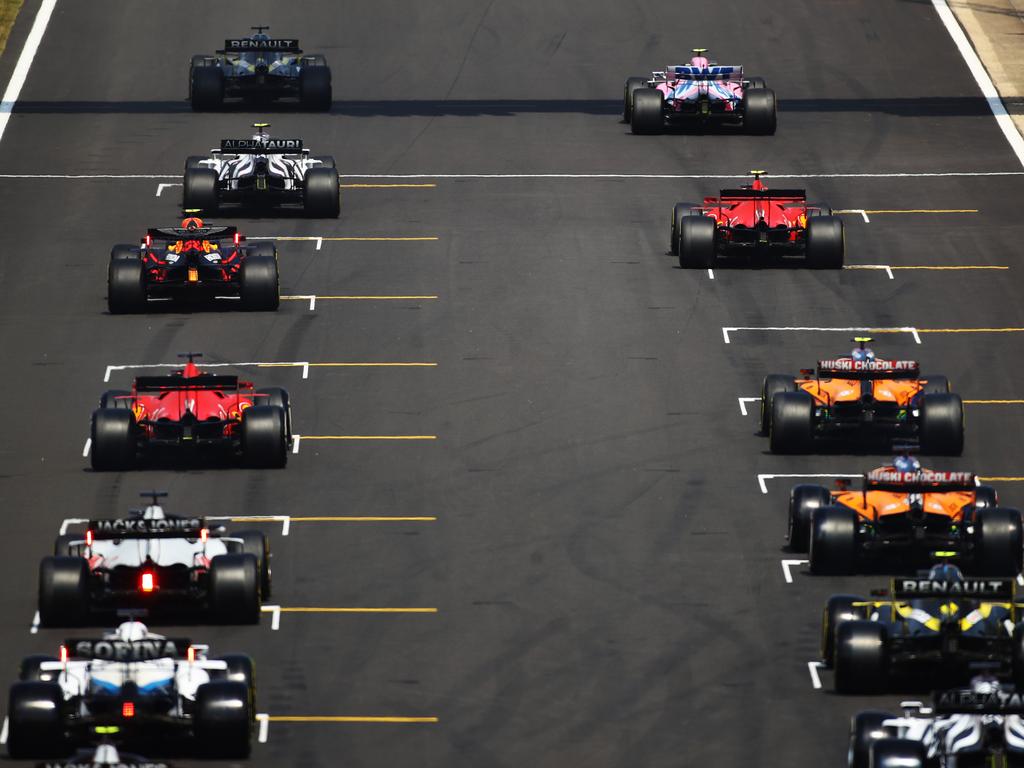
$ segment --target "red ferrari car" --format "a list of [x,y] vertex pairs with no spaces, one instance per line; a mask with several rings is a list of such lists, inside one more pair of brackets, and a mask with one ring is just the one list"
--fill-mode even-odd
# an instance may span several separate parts
[[672,253],[678,256],[680,268],[716,267],[722,260],[746,256],[749,263],[763,264],[784,257],[802,257],[805,266],[820,269],[839,269],[844,265],[845,241],[842,221],[826,206],[808,204],[804,189],[787,189],[769,190],[761,180],[764,171],[753,171],[753,184],[737,189],[725,189],[716,197],[706,197],[701,205],[681,203],[674,205],[670,243]]
[[91,464],[95,470],[121,470],[133,468],[142,456],[164,450],[218,451],[241,459],[245,465],[255,467],[284,467],[292,440],[290,404],[286,390],[271,387],[256,389],[252,383],[239,380],[237,376],[206,374],[193,362],[199,354],[189,353],[186,365],[169,375],[136,377],[131,391],[108,391],[100,398],[100,407],[93,412],[91,430]]

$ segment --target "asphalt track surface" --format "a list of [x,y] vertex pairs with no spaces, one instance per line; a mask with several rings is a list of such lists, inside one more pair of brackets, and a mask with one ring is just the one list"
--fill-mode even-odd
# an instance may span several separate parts
[[[4,351],[0,561],[0,655],[11,675],[23,654],[53,650],[65,631],[31,632],[37,564],[64,517],[116,515],[152,486],[170,491],[169,511],[237,515],[437,517],[433,522],[294,522],[287,537],[271,524],[276,604],[291,607],[420,607],[437,614],[282,614],[279,629],[198,627],[186,631],[222,651],[250,651],[259,670],[258,711],[275,716],[436,716],[438,723],[271,722],[251,765],[444,766],[838,765],[844,760],[847,717],[869,701],[813,690],[806,663],[817,655],[818,610],[829,593],[868,590],[878,579],[782,579],[786,480],[757,481],[758,473],[860,472],[879,460],[872,456],[775,457],[737,406],[768,371],[791,372],[849,347],[853,332],[733,332],[726,346],[721,327],[1021,328],[1021,179],[1013,176],[804,179],[810,196],[843,210],[968,209],[978,213],[846,215],[849,264],[1005,267],[1009,270],[808,272],[791,270],[682,272],[666,253],[670,207],[734,182],[690,179],[416,179],[432,188],[344,188],[339,220],[235,219],[250,235],[432,237],[421,241],[280,241],[285,294],[438,296],[420,299],[286,301],[276,314],[158,312],[134,318],[106,314],[104,278],[109,247],[177,219],[180,188],[155,189],[161,179],[5,179],[1,187],[0,342]],[[0,146],[2,174],[179,174],[184,159],[266,117],[276,135],[298,136],[348,174],[742,174],[755,166],[778,174],[1021,172],[931,4],[916,1],[760,0],[726,3],[570,1],[404,3],[400,2],[60,2]],[[97,475],[82,456],[90,412],[104,388],[126,386],[130,376],[107,365],[168,363],[190,349],[212,362],[431,362],[433,367],[317,367],[240,369],[258,382],[290,388],[297,432],[309,436],[437,436],[434,440],[303,441],[285,470],[163,469]],[[684,58],[694,44],[767,79],[781,98],[777,136],[701,135],[632,136],[618,118],[623,79]],[[258,22],[326,54],[334,70],[335,105],[330,115],[244,111],[193,115],[185,103],[187,59]],[[1020,333],[878,334],[880,354],[920,358],[926,371],[946,373],[967,399],[1021,399]],[[969,405],[965,458],[933,463],[997,476],[1024,476],[1018,445],[1024,405]],[[39,3],[29,0],[0,63],[0,82],[6,82]],[[1024,505],[1024,486],[997,483],[1005,500]],[[403,181],[348,178],[345,184]]]

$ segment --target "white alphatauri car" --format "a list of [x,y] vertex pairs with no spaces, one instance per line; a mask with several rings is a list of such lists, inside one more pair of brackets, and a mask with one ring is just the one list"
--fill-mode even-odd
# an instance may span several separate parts
[[120,610],[205,612],[208,620],[219,623],[258,623],[262,601],[270,596],[271,583],[270,550],[266,536],[259,531],[242,531],[229,535],[221,528],[212,528],[204,518],[167,516],[158,502],[167,493],[149,492],[152,503],[124,518],[88,520],[86,531],[62,534],[55,542],[55,555],[43,558],[40,567],[38,609],[42,626],[73,626],[87,623],[93,616],[111,615]]
[[169,744],[189,736],[200,753],[245,757],[249,753],[254,715],[254,681],[252,660],[246,655],[228,655],[215,659],[207,658],[207,647],[182,638],[172,638],[150,632],[144,624],[130,620],[98,638],[70,638],[61,645],[59,657],[31,656],[22,661],[19,678],[10,691],[8,749],[12,758],[61,756],[103,734],[123,744],[147,744],[147,751],[166,739]]
[[265,133],[268,123],[255,123],[257,133],[248,139],[223,139],[219,150],[212,150],[208,156],[192,156],[187,159],[184,174],[183,205],[185,209],[214,212],[227,205],[237,205],[255,213],[270,208],[297,208],[309,217],[336,218],[340,211],[340,194],[339,179],[333,156],[311,156],[301,139],[276,139]]

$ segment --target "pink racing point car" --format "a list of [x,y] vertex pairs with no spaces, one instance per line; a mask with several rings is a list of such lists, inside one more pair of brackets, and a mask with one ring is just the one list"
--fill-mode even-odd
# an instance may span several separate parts
[[695,49],[689,65],[675,65],[652,73],[651,78],[631,77],[626,82],[624,92],[624,120],[630,123],[633,134],[659,134],[668,126],[704,126],[712,124],[737,126],[750,133],[761,134],[774,134],[776,129],[776,108],[774,91],[767,88],[762,78],[744,78],[742,67],[713,65],[705,56],[706,49]]

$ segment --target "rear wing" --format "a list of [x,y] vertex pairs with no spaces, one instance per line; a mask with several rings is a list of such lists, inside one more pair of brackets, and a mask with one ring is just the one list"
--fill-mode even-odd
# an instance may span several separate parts
[[177,227],[163,228],[151,228],[147,230],[147,237],[151,240],[200,240],[233,239],[238,231],[236,226],[216,226],[214,227],[204,227],[192,230]]
[[168,538],[200,538],[204,530],[208,530],[205,518],[176,518],[150,519],[138,517],[130,518],[92,519],[88,521],[88,534],[95,540],[110,540]]
[[188,378],[179,375],[157,376],[140,376],[135,379],[135,392],[141,394],[174,390],[236,390],[241,386],[238,377],[234,375],[202,374],[201,375]]
[[895,601],[934,598],[963,599],[967,598],[984,602],[1013,602],[1015,595],[1015,580],[996,578],[965,578],[961,580],[946,580],[921,577],[909,577],[892,579],[891,595]]
[[987,693],[976,692],[968,688],[939,691],[934,694],[934,711],[940,715],[961,714],[979,714],[1024,715],[1024,693],[1000,689]]
[[722,66],[718,65],[707,68],[685,65],[676,65],[668,67],[666,74],[673,75],[678,79],[702,81],[735,81],[743,79],[743,66]]
[[63,659],[135,662],[163,659],[187,659],[192,646],[190,638],[150,638],[133,641],[115,639],[69,638],[64,641],[61,655]]
[[225,39],[223,49],[216,52],[220,54],[229,54],[274,52],[301,53],[298,40],[281,38],[264,40],[256,40],[249,38]]
[[223,139],[220,143],[220,152],[230,154],[267,154],[298,153],[303,151],[303,141],[299,139],[278,139],[270,138],[265,140],[253,139]]
[[757,190],[745,188],[725,189],[720,190],[719,196],[723,201],[728,199],[745,201],[757,199],[761,200],[784,199],[788,201],[806,201],[806,193],[804,189],[774,189]]
[[918,361],[902,360],[855,360],[851,358],[818,360],[817,367],[818,376],[823,378],[836,377],[865,380],[880,379],[916,379],[920,377],[920,367]]
[[961,492],[974,492],[979,482],[975,473],[959,471],[938,471],[925,469],[914,471],[902,472],[891,467],[885,467],[869,471],[864,477],[864,490],[869,491],[873,490],[910,493]]

